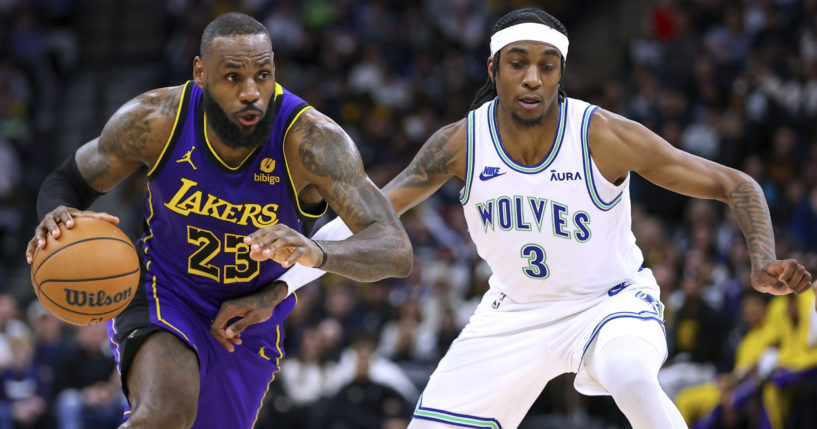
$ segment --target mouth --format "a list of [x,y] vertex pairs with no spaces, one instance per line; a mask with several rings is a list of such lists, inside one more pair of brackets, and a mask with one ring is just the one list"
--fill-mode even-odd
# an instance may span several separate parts
[[250,112],[239,115],[238,119],[241,124],[245,126],[251,126],[256,124],[259,122],[261,115],[258,113],[253,112]]
[[524,96],[518,98],[518,102],[524,109],[531,110],[536,108],[543,103],[542,102],[541,98],[532,96]]

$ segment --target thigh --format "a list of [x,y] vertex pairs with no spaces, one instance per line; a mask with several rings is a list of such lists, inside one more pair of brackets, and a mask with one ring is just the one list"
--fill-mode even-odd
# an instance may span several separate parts
[[133,415],[145,412],[164,414],[170,412],[195,416],[200,386],[199,365],[197,356],[191,348],[175,335],[165,331],[159,331],[147,337],[135,353],[126,376],[128,398]]
[[481,305],[459,338],[454,342],[433,373],[414,411],[411,428],[434,427],[433,423],[482,428],[517,427],[549,380],[569,369],[566,348],[562,345],[564,338],[560,323],[531,323],[531,317],[539,313],[533,306],[512,306],[493,309],[489,304],[487,308]]
[[632,356],[636,359],[642,359],[644,364],[657,372],[667,356],[667,346],[663,320],[663,306],[650,288],[630,288],[626,289],[603,304],[595,311],[581,348],[573,352],[581,356],[574,385],[579,392],[586,395],[608,395],[608,391],[587,370],[587,361],[600,357],[596,355],[598,350],[602,350],[606,344],[620,337],[639,337],[655,349],[655,355]]

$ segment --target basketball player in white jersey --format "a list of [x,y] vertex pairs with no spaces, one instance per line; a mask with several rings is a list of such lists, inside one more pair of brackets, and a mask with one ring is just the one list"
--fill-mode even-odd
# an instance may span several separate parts
[[[491,286],[468,323],[434,371],[414,412],[410,428],[515,428],[549,380],[563,373],[576,371],[575,388],[587,395],[611,395],[635,429],[665,429],[686,427],[683,418],[657,382],[657,373],[667,354],[659,287],[649,269],[642,268],[643,258],[631,231],[630,172],[635,172],[658,185],[685,195],[723,201],[733,209],[748,243],[752,265],[752,287],[776,295],[808,290],[812,275],[794,260],[777,260],[769,212],[762,191],[749,175],[678,150],[643,126],[580,100],[566,97],[561,86],[569,44],[566,30],[558,20],[539,9],[518,9],[500,18],[491,37],[491,56],[486,63],[490,77],[467,117],[436,132],[423,146],[410,165],[383,189],[400,215],[427,198],[453,176],[465,182],[460,196],[470,233],[479,253],[492,268]],[[286,259],[275,252],[288,246],[285,240],[259,234],[253,237],[253,256],[260,259],[272,257],[287,266],[300,257],[299,249]],[[337,239],[349,234],[341,222],[332,222],[316,234],[315,239]],[[312,279],[298,267],[282,276],[292,290]]]

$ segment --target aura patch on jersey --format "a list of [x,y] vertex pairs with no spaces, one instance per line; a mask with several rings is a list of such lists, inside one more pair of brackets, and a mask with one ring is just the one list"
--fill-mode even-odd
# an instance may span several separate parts
[[239,225],[247,225],[251,222],[256,228],[262,228],[274,225],[279,221],[277,213],[279,205],[272,203],[262,206],[258,204],[238,204],[230,202],[209,193],[205,194],[201,191],[196,189],[198,183],[190,179],[180,178],[181,184],[171,200],[163,204],[171,210],[182,215],[187,216],[192,213],[217,219]]
[[478,203],[474,205],[485,232],[498,230],[503,231],[532,231],[534,227],[541,233],[543,225],[548,221],[551,225],[554,236],[569,239],[573,238],[582,243],[588,241],[592,234],[589,226],[591,222],[589,214],[584,211],[576,211],[571,214],[567,205],[557,202],[538,197],[525,197],[517,195],[515,196],[504,196]]

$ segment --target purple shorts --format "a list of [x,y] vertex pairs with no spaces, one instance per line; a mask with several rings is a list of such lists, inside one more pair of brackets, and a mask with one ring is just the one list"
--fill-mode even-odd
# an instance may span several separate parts
[[[283,345],[283,321],[295,305],[296,297],[291,295],[282,301],[275,309],[271,318],[265,322],[248,327],[242,334],[243,345],[236,345],[234,353],[229,352],[210,335],[211,320],[196,311],[184,300],[171,291],[161,287],[154,287],[150,282],[142,282],[132,302],[124,312],[107,323],[109,340],[122,380],[123,390],[127,396],[126,376],[128,368],[141,344],[151,334],[160,330],[165,330],[178,336],[196,352],[199,360],[201,385],[198,404],[198,413],[193,428],[252,428],[260,410],[267,389],[279,368],[279,361],[284,356]],[[131,414],[128,408],[125,412],[125,419]]]

